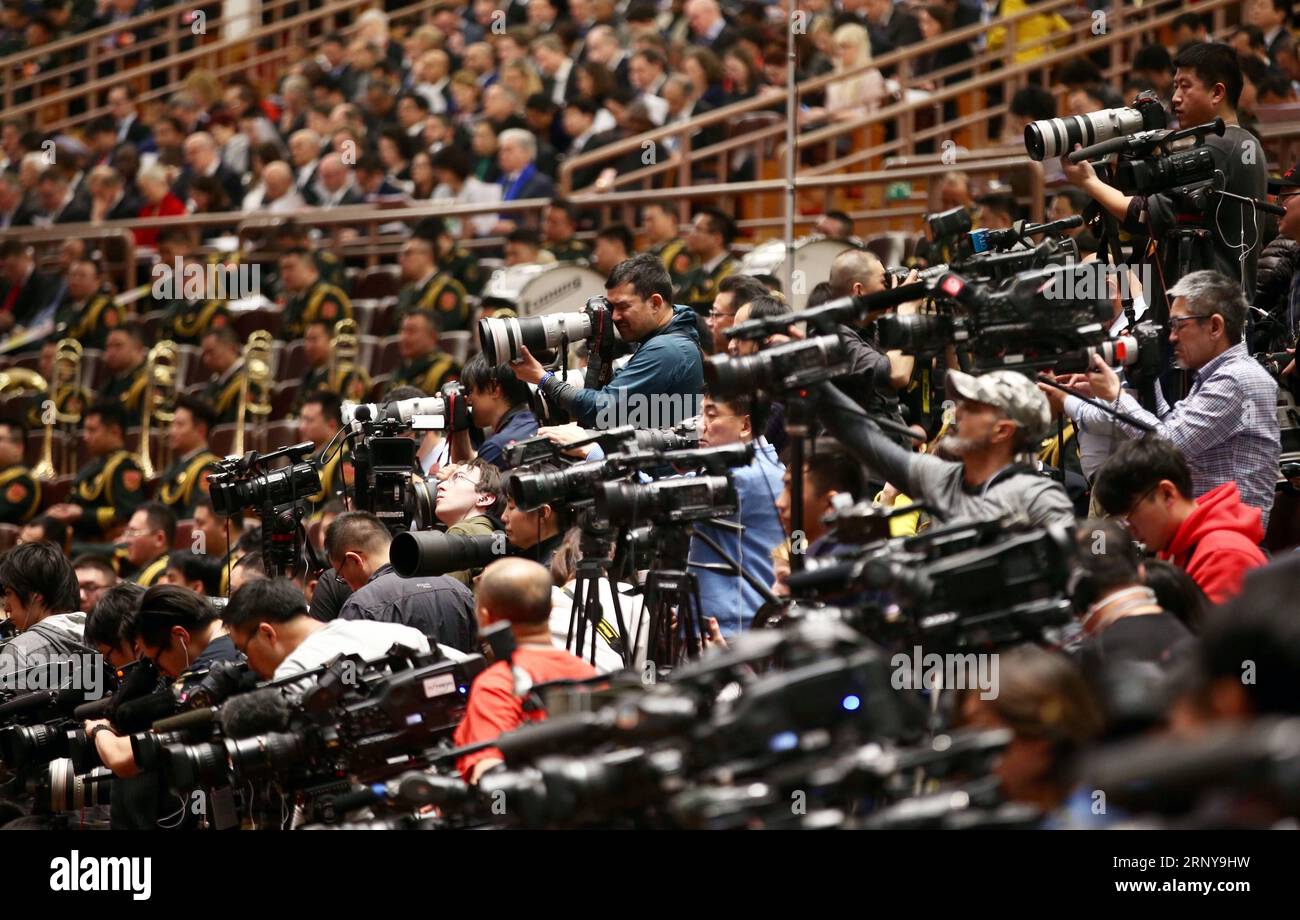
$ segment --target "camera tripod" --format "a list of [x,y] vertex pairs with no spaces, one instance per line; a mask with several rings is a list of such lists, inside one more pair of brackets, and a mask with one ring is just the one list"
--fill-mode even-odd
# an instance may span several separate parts
[[707,628],[699,591],[698,579],[687,567],[689,543],[677,529],[660,528],[651,532],[655,542],[655,553],[645,585],[644,611],[638,626],[632,648],[639,648],[641,626],[648,623],[647,659],[661,672],[668,672],[683,658],[699,658]]
[[619,568],[609,552],[618,545],[618,532],[611,533],[608,525],[596,519],[588,509],[579,517],[581,557],[576,568],[577,577],[572,595],[572,603],[565,648],[582,659],[589,634],[590,638],[589,662],[595,666],[596,649],[603,613],[599,589],[602,580],[608,584],[613,603],[618,636],[610,645],[621,654],[624,667],[630,667],[634,660],[636,644],[629,645],[626,624],[621,607],[616,573]]

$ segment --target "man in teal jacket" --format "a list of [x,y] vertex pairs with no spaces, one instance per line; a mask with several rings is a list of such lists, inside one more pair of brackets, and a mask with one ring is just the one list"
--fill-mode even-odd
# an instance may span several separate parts
[[638,343],[630,360],[600,389],[575,388],[546,370],[524,347],[512,367],[518,379],[538,385],[550,402],[565,410],[584,428],[611,428],[629,425],[641,428],[667,427],[697,416],[703,387],[703,363],[694,311],[686,306],[674,306],[670,276],[658,259],[646,253],[617,264],[605,284],[615,328],[624,341]]

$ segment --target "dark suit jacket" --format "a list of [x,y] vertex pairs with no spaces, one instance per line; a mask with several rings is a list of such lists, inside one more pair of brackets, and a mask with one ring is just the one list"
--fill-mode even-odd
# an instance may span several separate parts
[[[225,164],[221,164],[214,175],[220,183],[230,202],[230,208],[236,209],[240,207],[244,194],[243,185],[241,177],[228,168]],[[175,195],[183,202],[188,198],[190,184],[195,177],[194,171],[187,167],[177,180],[172,190]]]
[[128,191],[113,209],[106,216],[106,220],[119,220],[132,219],[138,217],[143,201]]
[[691,34],[691,43],[708,48],[720,56],[739,40],[740,34],[736,28],[727,24],[711,42],[695,35]]
[[125,141],[134,145],[139,149],[142,144],[152,138],[152,133],[150,128],[143,124],[137,116],[130,124],[126,133]]
[[873,57],[878,57],[902,47],[918,43],[923,39],[918,22],[912,15],[900,9],[895,8],[887,24],[882,27],[871,23],[869,30]]
[[[12,314],[16,324],[26,326],[53,300],[59,286],[56,279],[34,270],[17,295],[13,305]],[[10,292],[10,285],[6,282],[0,282],[0,306],[7,302]]]
[[88,198],[78,195],[73,197],[68,204],[52,216],[54,224],[78,223],[90,221],[90,207]]
[[553,198],[555,193],[554,181],[538,169],[512,198],[504,199],[508,188],[503,184],[503,200],[519,200],[537,198]]

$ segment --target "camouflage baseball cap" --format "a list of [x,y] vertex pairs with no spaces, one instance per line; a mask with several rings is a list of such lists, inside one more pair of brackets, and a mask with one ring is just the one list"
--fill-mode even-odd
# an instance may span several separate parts
[[994,406],[1004,412],[1027,432],[1032,439],[1037,440],[1046,436],[1051,426],[1051,413],[1048,401],[1031,379],[1020,373],[1008,370],[996,370],[977,376],[949,369],[946,379],[947,392],[963,398]]

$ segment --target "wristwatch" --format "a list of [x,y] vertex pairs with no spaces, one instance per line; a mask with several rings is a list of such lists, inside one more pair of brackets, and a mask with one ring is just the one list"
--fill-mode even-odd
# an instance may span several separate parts
[[92,743],[96,741],[98,734],[103,731],[107,731],[116,734],[109,725],[102,724],[94,727],[91,731],[89,736]]

